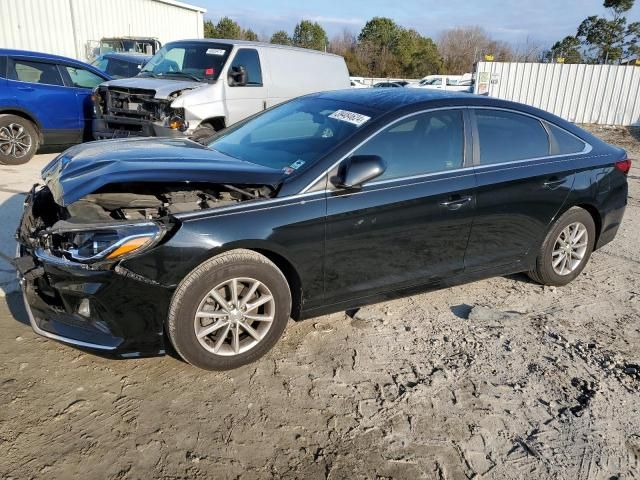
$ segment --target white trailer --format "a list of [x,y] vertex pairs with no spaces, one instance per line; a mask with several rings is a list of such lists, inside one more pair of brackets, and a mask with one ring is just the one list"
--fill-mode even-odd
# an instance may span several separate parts
[[93,50],[102,38],[121,37],[145,37],[156,38],[162,43],[185,38],[204,38],[204,17],[205,9],[173,0],[0,0],[0,48],[12,48],[57,54],[85,61],[89,59]]

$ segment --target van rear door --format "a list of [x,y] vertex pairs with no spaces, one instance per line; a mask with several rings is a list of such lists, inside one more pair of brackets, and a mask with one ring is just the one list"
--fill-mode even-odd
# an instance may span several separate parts
[[[228,126],[233,124],[266,108],[267,89],[263,79],[262,65],[259,50],[255,48],[245,47],[237,49],[230,63],[225,87]],[[245,81],[240,81],[239,72],[243,69],[246,74]]]

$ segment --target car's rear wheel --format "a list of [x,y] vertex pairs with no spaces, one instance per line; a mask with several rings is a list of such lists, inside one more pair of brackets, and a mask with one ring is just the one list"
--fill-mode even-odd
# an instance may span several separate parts
[[594,247],[596,232],[595,223],[590,213],[580,207],[573,207],[566,212],[556,221],[544,240],[536,260],[535,269],[529,272],[529,276],[535,281],[544,285],[561,286],[568,284],[580,274],[587,264]]
[[38,134],[37,129],[33,123],[21,117],[14,115],[6,114],[0,116],[0,164],[9,165],[15,165],[27,163],[35,154],[38,148]]
[[264,256],[249,250],[234,250],[217,256],[205,262],[194,270],[183,280],[174,294],[167,322],[168,335],[175,349],[184,360],[198,367],[211,370],[227,370],[255,361],[272,348],[284,331],[291,311],[291,295],[287,281],[277,266]]

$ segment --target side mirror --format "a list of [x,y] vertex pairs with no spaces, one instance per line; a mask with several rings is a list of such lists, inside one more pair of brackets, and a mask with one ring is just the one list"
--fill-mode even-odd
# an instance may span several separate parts
[[336,176],[331,178],[331,183],[338,188],[347,189],[356,189],[360,188],[367,182],[380,176],[386,169],[386,165],[384,161],[380,156],[374,155],[358,155],[350,158],[342,163]]
[[246,68],[242,65],[231,67],[229,74],[229,78],[231,86],[245,86],[247,83],[247,77]]

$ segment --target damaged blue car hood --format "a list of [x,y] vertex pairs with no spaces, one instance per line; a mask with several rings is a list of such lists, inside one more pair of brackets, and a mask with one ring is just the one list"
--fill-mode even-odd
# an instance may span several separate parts
[[160,138],[137,138],[92,142],[75,146],[62,153],[42,170],[42,178],[52,193],[56,202],[62,206],[68,205],[108,184],[140,182],[176,183],[221,183],[251,185],[277,185],[283,178],[283,171],[237,159],[208,148],[188,139]]

